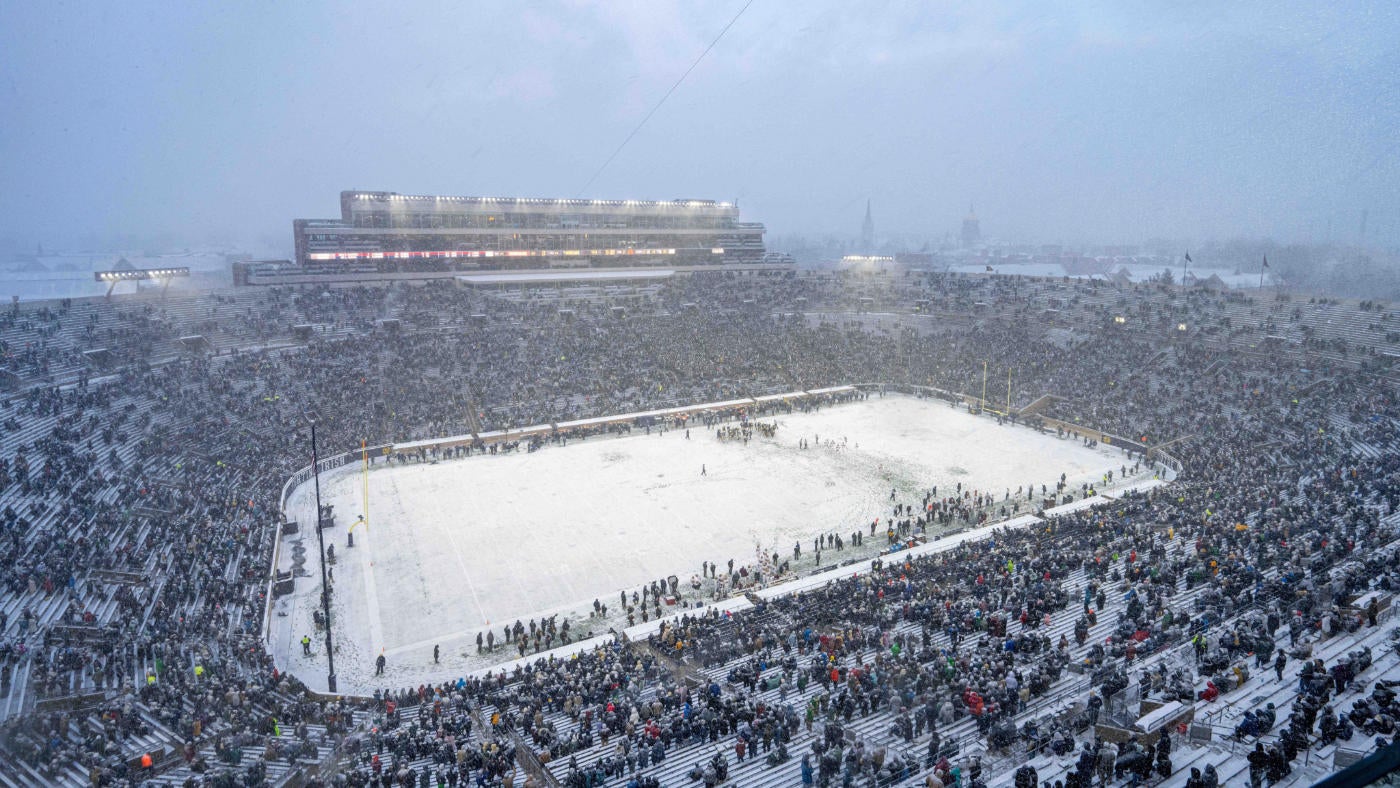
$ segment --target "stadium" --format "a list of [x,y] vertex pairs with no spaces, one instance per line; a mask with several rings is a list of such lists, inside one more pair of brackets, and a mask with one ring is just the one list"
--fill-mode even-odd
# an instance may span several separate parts
[[[418,785],[639,786],[1243,784],[1253,776],[1298,786],[1376,763],[1377,740],[1394,738],[1400,660],[1392,611],[1400,486],[1391,307],[1290,292],[888,268],[817,272],[765,266],[761,237],[722,202],[532,208],[502,212],[508,233],[469,224],[496,211],[483,203],[347,191],[338,228],[296,224],[300,283],[19,303],[0,315],[5,394],[0,419],[0,530],[10,558],[0,572],[0,785]],[[542,277],[470,287],[459,274],[522,274],[481,251],[542,251],[525,273],[548,273],[558,251],[625,248],[671,275],[645,280]],[[625,214],[632,225],[583,231],[582,223]],[[410,261],[448,251],[438,269]],[[590,253],[589,270],[620,268]]]
[[668,276],[676,270],[713,270],[764,272],[792,270],[764,253],[762,223],[739,221],[738,205],[707,199],[677,199],[672,201],[406,195],[388,191],[342,191],[340,219],[298,219],[293,222],[295,260],[278,263],[247,264],[240,278],[258,284],[300,283],[306,276],[354,281],[367,275],[412,272],[420,276],[450,276],[479,271],[535,273],[523,281],[539,280],[538,274],[565,271],[588,268],[587,278],[623,278],[641,275],[640,268]]

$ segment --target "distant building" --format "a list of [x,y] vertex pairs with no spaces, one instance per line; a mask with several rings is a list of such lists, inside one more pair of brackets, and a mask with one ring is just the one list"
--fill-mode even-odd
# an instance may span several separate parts
[[976,245],[981,241],[980,222],[970,204],[968,215],[962,220],[961,240],[964,247],[971,247]]
[[861,244],[861,252],[868,254],[874,252],[875,232],[870,200],[868,198],[867,202],[866,211],[862,227]]
[[655,266],[718,268],[761,264],[764,258],[763,224],[739,221],[739,208],[731,203],[692,199],[665,201],[418,196],[379,191],[345,191],[340,194],[340,219],[298,219],[293,222],[296,266],[309,273],[499,270]]

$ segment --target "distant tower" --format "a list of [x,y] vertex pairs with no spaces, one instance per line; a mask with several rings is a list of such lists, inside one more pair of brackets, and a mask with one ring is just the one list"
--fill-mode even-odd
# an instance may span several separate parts
[[862,227],[861,241],[862,247],[861,251],[868,254],[874,252],[874,237],[875,233],[870,200],[867,200],[866,212]]
[[964,247],[972,247],[981,241],[980,224],[971,204],[967,216],[963,219],[961,233],[961,240]]

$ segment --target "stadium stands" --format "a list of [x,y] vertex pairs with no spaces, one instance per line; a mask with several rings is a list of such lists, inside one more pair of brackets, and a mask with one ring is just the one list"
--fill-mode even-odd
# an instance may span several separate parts
[[[1400,582],[1392,559],[1400,548],[1400,408],[1388,362],[1395,319],[1383,305],[1050,279],[920,273],[747,279],[697,275],[646,288],[569,293],[573,319],[559,320],[559,296],[479,292],[448,285],[249,290],[20,305],[0,315],[0,366],[8,380],[0,411],[0,675],[0,785],[366,785],[374,777],[399,785],[944,785],[1025,785],[1029,777],[1086,786],[1104,768],[1112,785],[1140,778],[1181,784],[1210,765],[1221,785],[1244,783],[1252,766],[1280,781],[1310,782],[1396,734],[1394,691],[1400,668],[1389,601]],[[1071,421],[1169,451],[1182,472],[1172,483],[957,539],[794,594],[779,588],[667,619],[643,635],[443,685],[384,689],[367,698],[324,698],[281,670],[261,639],[282,483],[308,460],[301,413],[312,407],[321,415],[323,452],[680,405],[862,381],[874,392],[917,385],[974,392],[985,362],[1016,371],[1011,399],[1021,418]],[[1180,704],[1193,723],[1132,732],[1144,702]],[[98,368],[83,352],[99,348],[111,357]],[[611,316],[612,298],[626,298],[626,318]],[[199,333],[207,349],[179,341]]]

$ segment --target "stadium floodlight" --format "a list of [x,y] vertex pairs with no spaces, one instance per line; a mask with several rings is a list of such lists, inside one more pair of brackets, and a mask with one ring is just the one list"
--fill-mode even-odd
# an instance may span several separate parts
[[189,270],[186,266],[176,268],[148,269],[119,270],[99,271],[94,273],[95,281],[104,282],[112,282],[146,280],[157,280],[189,276]]
[[163,292],[169,285],[169,281],[174,278],[188,278],[190,274],[188,267],[173,267],[171,268],[116,270],[110,270],[93,272],[95,281],[108,283],[109,287],[106,294],[109,298],[116,285],[122,282],[149,280],[157,281],[163,284]]
[[1121,325],[1126,323],[1126,317],[1121,315],[1114,316],[1114,322]]
[[1177,325],[1177,330],[1180,332],[1185,332],[1188,328],[1187,324],[1183,322]]

